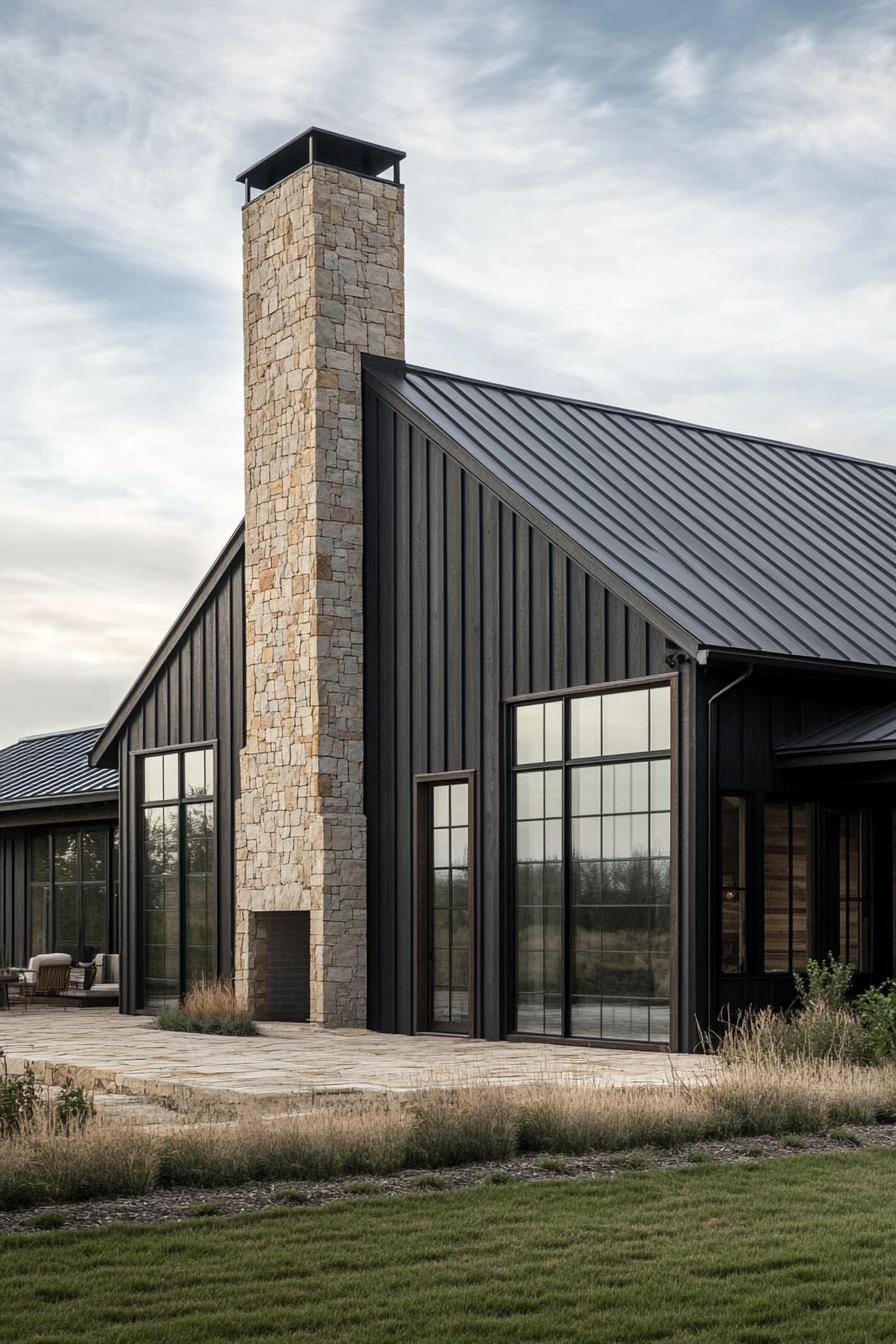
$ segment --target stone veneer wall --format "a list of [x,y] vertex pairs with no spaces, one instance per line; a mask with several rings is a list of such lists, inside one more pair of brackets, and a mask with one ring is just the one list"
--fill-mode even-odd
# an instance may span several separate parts
[[332,1026],[366,1025],[366,822],[363,812],[362,439],[361,354],[404,355],[403,191],[392,184],[315,163],[265,192],[244,208],[244,324],[246,364],[246,613],[247,741],[241,757],[241,796],[236,825],[236,987],[252,1000],[255,992],[254,912],[309,910],[311,1019]]

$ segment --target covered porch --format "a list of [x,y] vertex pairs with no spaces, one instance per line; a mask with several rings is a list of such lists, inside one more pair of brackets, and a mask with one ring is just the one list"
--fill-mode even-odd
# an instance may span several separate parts
[[852,967],[857,990],[896,976],[896,704],[861,711],[786,742],[774,751],[775,789],[756,796],[724,792],[719,801],[720,909],[720,953],[717,982],[718,1019],[751,1007],[787,1008],[795,999],[794,973],[803,972],[809,959],[821,960],[829,955]]

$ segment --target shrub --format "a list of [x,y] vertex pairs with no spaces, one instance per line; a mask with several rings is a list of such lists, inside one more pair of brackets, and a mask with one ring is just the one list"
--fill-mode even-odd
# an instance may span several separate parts
[[820,962],[814,959],[809,960],[804,974],[797,973],[794,977],[799,1001],[804,1009],[818,1009],[834,1014],[846,1008],[854,975],[853,967],[840,962],[830,953]]
[[96,1109],[92,1096],[88,1095],[82,1087],[74,1085],[73,1080],[69,1076],[62,1087],[55,1102],[54,1115],[56,1127],[66,1133],[73,1129],[83,1129],[90,1119],[96,1115]]
[[896,981],[888,980],[878,987],[870,988],[856,999],[856,1009],[864,1027],[869,1058],[877,1062],[896,1057]]
[[232,985],[228,982],[203,978],[191,985],[181,1006],[164,1010],[157,1016],[157,1026],[163,1030],[178,1031],[227,1036],[254,1036],[260,1034],[246,1003],[238,998]]
[[3,1066],[3,1072],[0,1078],[0,1137],[18,1133],[33,1123],[41,1100],[41,1092],[30,1065],[26,1065],[24,1072],[19,1075],[9,1075],[6,1055],[0,1050],[0,1060]]

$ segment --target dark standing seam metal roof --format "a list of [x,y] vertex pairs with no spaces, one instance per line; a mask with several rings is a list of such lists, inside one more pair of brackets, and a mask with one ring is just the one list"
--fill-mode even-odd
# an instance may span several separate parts
[[118,771],[114,769],[96,769],[89,766],[88,755],[102,731],[102,726],[25,738],[0,751],[0,809],[6,804],[34,801],[90,798],[99,794],[118,793]]
[[365,361],[371,374],[413,411],[455,442],[505,487],[545,517],[700,647],[896,667],[896,468],[646,414],[519,390],[379,359]]
[[884,752],[891,749],[896,753],[896,704],[880,706],[853,714],[832,724],[809,732],[787,742],[778,749],[778,755],[782,757],[858,750],[863,749]]

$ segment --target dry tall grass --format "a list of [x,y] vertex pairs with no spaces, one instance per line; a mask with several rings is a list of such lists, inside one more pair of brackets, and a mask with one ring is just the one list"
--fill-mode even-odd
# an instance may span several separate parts
[[896,1120],[896,1065],[870,1069],[835,1061],[771,1061],[765,1058],[723,1058],[705,1082],[695,1085],[612,1087],[593,1084],[504,1086],[490,1085],[424,1090],[400,1101],[384,1096],[296,1116],[252,1117],[225,1124],[193,1121],[166,1129],[125,1127],[99,1115],[78,1132],[59,1133],[43,1122],[0,1142],[0,1208],[118,1194],[137,1194],[166,1185],[225,1186],[251,1180],[318,1179],[504,1159],[522,1152],[580,1153],[678,1145],[705,1138],[821,1131],[843,1124]]
[[165,1010],[158,1015],[158,1024],[162,1029],[222,1035],[256,1035],[258,1031],[246,1001],[238,995],[230,982],[202,977],[191,984],[181,1006]]

